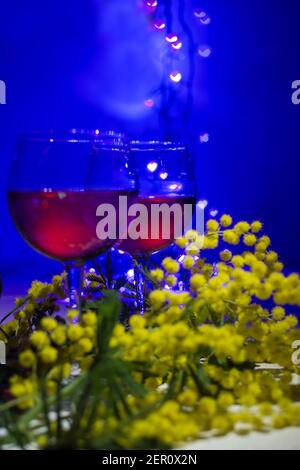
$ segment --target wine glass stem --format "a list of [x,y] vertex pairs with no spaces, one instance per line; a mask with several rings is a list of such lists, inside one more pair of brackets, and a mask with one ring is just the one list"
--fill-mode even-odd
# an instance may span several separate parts
[[72,262],[65,264],[65,268],[67,275],[67,283],[68,293],[69,297],[68,308],[76,310],[81,314],[81,296],[83,284],[84,265],[82,264]]
[[143,315],[145,311],[145,298],[146,282],[145,277],[142,271],[143,267],[144,257],[140,257],[135,260],[136,262],[134,270],[134,277],[136,293],[136,306],[138,311]]

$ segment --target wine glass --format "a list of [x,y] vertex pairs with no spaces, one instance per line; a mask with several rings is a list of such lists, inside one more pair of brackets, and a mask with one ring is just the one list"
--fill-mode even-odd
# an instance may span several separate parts
[[[193,209],[196,201],[195,196],[195,183],[191,160],[187,146],[173,142],[145,141],[132,141],[131,150],[134,160],[140,190],[136,196],[136,203],[141,204],[147,209],[147,214],[142,223],[148,234],[132,240],[128,232],[128,238],[122,241],[119,248],[132,256],[135,261],[135,271],[134,275],[136,290],[137,307],[143,314],[145,307],[145,279],[141,267],[146,264],[149,259],[150,255],[171,245],[177,237],[184,233],[187,224],[191,222]],[[164,208],[156,218],[151,210],[154,206]],[[176,204],[177,211],[171,212]]]
[[83,268],[86,260],[96,257],[116,244],[120,220],[116,217],[115,237],[99,238],[96,228],[98,223],[97,208],[102,204],[109,204],[117,209],[119,196],[123,195],[131,198],[136,191],[136,181],[128,142],[123,135],[112,132],[74,130],[64,132],[49,131],[44,133],[36,132],[21,136],[18,140],[16,157],[12,163],[8,194],[9,208],[17,228],[25,240],[36,250],[44,255],[62,262],[67,273],[67,282],[69,294],[69,308],[80,309],[81,290],[83,279]]

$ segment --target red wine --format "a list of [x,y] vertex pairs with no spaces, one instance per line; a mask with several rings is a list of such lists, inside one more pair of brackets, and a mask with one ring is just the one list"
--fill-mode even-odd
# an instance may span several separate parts
[[[152,221],[151,212],[151,206],[155,204],[156,205],[167,204],[168,208],[177,203],[182,209],[182,218],[181,223],[183,228],[184,224],[184,205],[189,204],[194,208],[195,198],[191,196],[167,195],[163,195],[149,198],[151,197],[138,196],[136,202],[145,205],[148,211],[148,235],[147,239],[140,238],[136,240],[128,238],[122,241],[118,248],[134,256],[140,255],[144,253],[153,253],[169,246],[175,240],[175,219],[172,213],[170,219],[167,221],[163,219],[161,214],[158,221],[153,220]],[[167,239],[163,237],[163,224],[169,221],[170,227],[169,234],[171,235]],[[153,227],[153,223],[157,223],[158,222],[160,226],[156,227],[158,235],[157,239],[151,238],[151,234]]]
[[[112,204],[117,210],[119,203],[119,195],[131,196],[131,192],[110,190],[89,190],[83,191],[75,190],[47,191],[12,191],[8,194],[10,210],[15,222],[21,234],[33,248],[48,256],[62,261],[85,260],[96,256],[113,246],[117,240],[99,240],[96,234],[96,227],[99,219],[96,215],[96,209],[101,204]],[[117,234],[118,232],[118,219],[117,222]],[[131,199],[129,196],[129,204]]]

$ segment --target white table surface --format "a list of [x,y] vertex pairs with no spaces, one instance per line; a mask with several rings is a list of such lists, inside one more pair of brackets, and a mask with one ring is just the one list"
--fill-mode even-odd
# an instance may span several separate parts
[[220,437],[215,437],[194,441],[182,447],[183,450],[262,450],[300,450],[300,428],[293,428],[295,427],[278,430],[274,430],[269,433],[263,433],[253,432],[245,436],[240,436],[233,433]]

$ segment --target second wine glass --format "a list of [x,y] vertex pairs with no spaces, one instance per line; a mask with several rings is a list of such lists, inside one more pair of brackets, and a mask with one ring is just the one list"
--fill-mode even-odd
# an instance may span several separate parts
[[[177,233],[183,232],[186,221],[184,217],[186,207],[193,208],[195,203],[195,184],[192,164],[187,146],[171,142],[147,141],[132,141],[131,150],[133,156],[139,184],[139,190],[135,203],[142,204],[147,210],[147,219],[144,220],[148,235],[137,239],[131,239],[130,236],[120,244],[119,248],[132,256],[135,261],[135,273],[136,301],[138,310],[143,313],[145,309],[145,296],[146,282],[142,271],[151,254],[167,247],[174,242]],[[153,217],[152,208],[160,206],[161,210],[158,217]],[[177,213],[174,206],[177,205]]]

